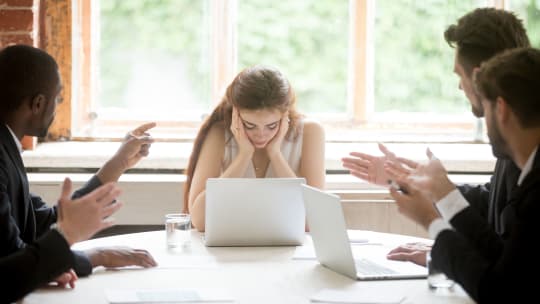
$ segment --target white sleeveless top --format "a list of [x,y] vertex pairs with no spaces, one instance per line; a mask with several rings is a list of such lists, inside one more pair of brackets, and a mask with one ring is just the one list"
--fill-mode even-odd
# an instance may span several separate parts
[[[302,152],[303,134],[303,121],[300,119],[298,123],[298,136],[292,140],[283,139],[281,147],[281,151],[283,156],[286,160],[292,170],[299,176],[300,162]],[[221,169],[222,174],[230,165],[238,153],[238,147],[237,143],[229,129],[225,129],[225,149]],[[255,178],[256,176],[255,170],[251,161],[250,161],[246,171],[242,177],[247,178]],[[270,163],[264,176],[267,178],[276,177]]]

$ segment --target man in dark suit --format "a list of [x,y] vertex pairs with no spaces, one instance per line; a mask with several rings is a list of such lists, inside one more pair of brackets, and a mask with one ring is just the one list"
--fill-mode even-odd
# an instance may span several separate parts
[[[47,232],[33,243],[18,251],[8,256],[0,258],[0,287],[1,303],[10,303],[19,299],[36,288],[49,282],[64,272],[75,266],[75,260],[70,248],[74,243],[85,240],[97,232],[113,224],[112,220],[106,219],[121,207],[123,203],[119,202],[112,204],[107,203],[113,200],[120,194],[120,190],[113,182],[99,187],[92,192],[76,200],[70,200],[71,188],[71,181],[66,179],[63,185],[62,194],[58,202],[58,216],[57,227]],[[9,222],[0,222],[1,229],[9,228]],[[73,279],[67,282],[74,288]]]
[[[471,105],[473,114],[478,117],[484,117],[483,109],[479,99],[472,86],[472,80],[473,72],[479,67],[482,62],[507,49],[530,46],[528,37],[521,21],[512,12],[490,8],[479,8],[461,17],[456,24],[449,26],[444,34],[445,39],[449,45],[456,48],[454,70],[460,79],[459,88],[463,90]],[[470,203],[470,207],[488,221],[498,234],[505,238],[505,233],[500,223],[500,215],[509,198],[509,194],[514,186],[520,171],[511,160],[497,152],[494,156],[498,158],[493,175],[489,183],[480,186],[460,185],[459,189]],[[417,166],[414,162],[398,157],[384,146],[378,145],[384,156],[379,157],[352,151],[351,156],[343,159],[343,165],[354,175],[373,183],[386,186],[390,178],[384,172],[383,166],[386,160],[399,161],[405,164],[403,168]],[[414,243],[400,246],[388,254],[388,259],[412,261],[421,265],[425,265],[426,252],[430,250],[430,246],[423,244]],[[477,233],[466,226],[461,226],[458,216],[451,224],[458,230],[466,234]]]
[[[540,122],[540,50],[529,48],[518,48],[500,54],[482,64],[476,74],[474,83],[484,109],[488,133],[493,153],[509,157],[519,168],[521,172],[510,194],[510,198],[500,216],[500,226],[504,232],[502,239],[482,216],[469,208],[462,209],[456,214],[449,213],[448,205],[468,206],[467,200],[449,179],[441,162],[428,152],[429,162],[419,165],[409,173],[402,173],[398,166],[390,164],[387,172],[395,178],[404,192],[392,188],[391,192],[400,212],[424,227],[435,241],[431,253],[433,266],[461,285],[477,303],[501,303],[520,302],[537,296],[537,281],[531,278],[540,268],[535,244],[540,233],[540,226],[537,222],[540,209]],[[456,216],[460,217],[460,225],[467,226],[476,233],[465,234],[452,228]]]
[[[27,243],[31,243],[48,231],[57,218],[56,208],[49,208],[40,198],[29,193],[29,186],[21,154],[22,150],[20,141],[25,135],[45,137],[54,118],[59,94],[62,88],[58,67],[54,59],[44,51],[28,46],[18,45],[4,48],[0,53],[0,222],[7,223],[7,228],[0,230],[0,257],[9,255],[25,247]],[[127,137],[117,152],[88,182],[83,188],[74,193],[73,198],[81,197],[105,183],[116,181],[125,170],[131,167],[147,154],[152,141],[149,136],[142,136],[156,124],[150,123],[133,130],[134,136]],[[116,267],[131,265],[147,267],[157,265],[147,251],[128,248],[97,248],[83,252],[75,252],[75,270],[79,276],[89,275],[95,266]]]

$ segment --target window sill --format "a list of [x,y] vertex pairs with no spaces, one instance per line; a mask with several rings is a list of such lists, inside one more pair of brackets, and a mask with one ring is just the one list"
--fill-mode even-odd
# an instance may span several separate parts
[[[24,162],[30,172],[87,172],[98,168],[115,153],[119,146],[119,142],[56,142],[52,143],[39,143],[34,151],[26,151],[22,154]],[[489,144],[443,143],[432,144],[420,143],[394,143],[386,145],[401,156],[415,160],[423,160],[427,146],[443,163],[449,172],[458,174],[462,173],[473,174],[490,174],[493,170],[495,161]],[[157,142],[152,145],[149,156],[138,163],[133,171],[146,172],[159,172],[182,173],[187,164],[193,143],[187,142],[174,143],[170,142]],[[351,151],[360,151],[371,154],[380,154],[375,143],[326,143],[326,168],[329,173],[346,173],[341,164],[341,158],[345,156]]]
[[[31,184],[44,187],[55,186],[54,195],[57,195],[59,184],[68,175],[74,183],[83,184],[108,159],[114,154],[119,146],[119,142],[56,142],[56,143],[40,143],[35,150],[23,152],[23,160],[27,168]],[[159,142],[152,145],[151,153],[127,174],[122,175],[120,183],[136,189],[147,189],[144,187],[164,187],[168,185],[175,189],[181,189],[185,179],[183,170],[186,166],[191,149],[192,143],[169,143]],[[374,201],[386,202],[390,199],[387,189],[367,183],[352,176],[341,167],[341,158],[354,150],[374,154],[378,152],[375,143],[326,143],[326,162],[327,172],[325,189],[339,195],[343,201],[355,202]],[[488,181],[493,169],[495,160],[491,153],[490,146],[485,144],[429,144],[432,150],[443,162],[450,173],[450,179],[456,183],[480,184]],[[423,157],[427,144],[400,144],[388,144],[389,148],[407,158]],[[56,198],[51,196],[52,202]],[[174,197],[182,194],[176,193]]]

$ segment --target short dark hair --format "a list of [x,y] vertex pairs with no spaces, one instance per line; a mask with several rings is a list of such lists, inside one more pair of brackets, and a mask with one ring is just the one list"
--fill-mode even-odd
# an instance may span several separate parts
[[522,21],[513,12],[492,8],[478,8],[458,19],[457,24],[450,25],[444,33],[444,38],[451,47],[456,47],[458,59],[467,74],[471,75],[474,68],[479,66],[484,61],[505,50],[520,47],[530,47],[530,42]]
[[492,58],[481,65],[480,69],[475,75],[475,84],[477,92],[486,100],[494,104],[498,97],[502,97],[516,115],[522,127],[527,128],[540,126],[540,50],[532,48],[519,48],[517,49],[509,50]]
[[10,113],[20,107],[24,100],[42,94],[51,99],[55,89],[59,82],[58,66],[54,58],[44,51],[34,47],[25,45],[13,45],[5,48],[0,51],[0,110],[3,116]]

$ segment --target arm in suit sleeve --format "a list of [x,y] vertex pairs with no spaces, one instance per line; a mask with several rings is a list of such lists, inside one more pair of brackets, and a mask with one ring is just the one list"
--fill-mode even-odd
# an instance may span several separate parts
[[[528,299],[537,297],[537,281],[529,277],[540,270],[540,262],[535,249],[540,229],[537,218],[540,214],[540,177],[537,183],[530,186],[526,193],[516,197],[505,210],[505,216],[512,219],[508,221],[509,233],[507,238],[503,240],[492,230],[487,229],[481,234],[488,240],[481,242],[468,238],[454,230],[444,230],[436,237],[432,252],[432,260],[433,264],[462,286],[477,303],[499,303],[524,302]],[[475,214],[468,217],[472,221],[482,219]]]
[[[36,217],[36,226],[38,236],[48,231],[51,225],[56,222],[57,218],[57,213],[56,206],[50,207],[38,196],[30,194]],[[95,174],[84,186],[73,193],[72,199],[76,199],[81,197],[89,193],[97,188],[102,185],[102,184]]]
[[4,167],[0,167],[0,257],[3,257],[15,252],[20,249],[25,247],[25,242],[20,238],[21,232],[15,220],[12,215],[12,210],[10,196],[8,192],[9,175],[7,175]]
[[[75,260],[75,265],[74,269],[78,276],[83,277],[87,276],[91,274],[93,268],[89,258],[84,251],[73,251],[74,256]],[[73,199],[79,198],[89,193],[103,184],[101,182],[95,174],[84,186],[73,193],[72,198]]]
[[[5,256],[25,247],[25,243],[20,237],[20,231],[17,225],[11,216],[9,196],[6,189],[7,181],[0,181],[0,221],[6,224],[4,229],[0,230],[1,243],[0,256]],[[50,230],[50,225],[55,222],[57,218],[56,207],[48,207],[44,201],[39,196],[30,195],[35,212],[36,222],[36,234],[39,238]],[[93,267],[88,256],[82,251],[73,251],[75,260],[74,269],[78,276],[83,277],[90,275]],[[102,184],[95,175],[87,183],[84,187],[74,193],[73,198],[80,197],[90,192]]]
[[[35,211],[36,221],[36,230],[38,236],[39,236],[48,231],[50,226],[57,221],[57,215],[56,206],[51,208],[38,196],[30,194],[31,200]],[[102,185],[102,184],[95,174],[84,186],[73,193],[72,199],[76,199],[81,197],[89,193],[97,188]]]
[[[78,276],[83,277],[87,276],[91,274],[93,268],[89,258],[85,252],[81,251],[73,251],[74,256],[75,260],[75,265],[74,269]],[[73,193],[72,198],[73,199],[79,198],[89,193],[103,184],[101,182],[95,174],[84,186]]]
[[47,233],[33,244],[27,246],[23,249],[6,257],[0,258],[0,291],[3,301],[11,302],[19,299],[38,287],[49,282],[59,275],[71,268],[74,262],[72,253],[67,242],[58,232],[53,230]]
[[[482,217],[486,218],[493,223],[498,221],[492,217],[498,216],[498,208],[501,208],[506,202],[513,186],[516,184],[521,170],[509,159],[498,159],[495,166],[493,174],[490,179],[490,182],[483,185],[474,186],[468,185],[462,185],[458,186],[459,191],[460,191],[469,203],[471,207],[475,209]],[[489,211],[491,207],[493,210]]]
[[470,206],[478,212],[482,217],[487,218],[489,210],[490,191],[492,190],[492,186],[496,183],[496,178],[498,171],[502,165],[501,166],[501,161],[497,160],[495,167],[495,172],[491,177],[489,182],[483,185],[477,185],[475,186],[464,184],[457,187],[462,194],[468,202]]
[[[57,218],[56,207],[50,208],[46,204],[40,197],[31,194],[32,201],[35,211],[36,217],[37,235],[39,236],[47,232],[51,224],[55,222]],[[74,258],[75,260],[74,269],[78,276],[83,277],[90,275],[92,272],[93,267],[87,254],[82,251],[73,251]],[[73,193],[72,198],[75,199],[84,196],[100,186],[101,186],[101,183],[95,174],[83,187]]]
[[471,207],[476,210],[479,214],[485,218],[487,218],[488,211],[489,205],[489,194],[491,186],[491,182],[483,185],[479,185],[475,186],[465,184],[456,186],[468,202]]
[[9,200],[7,194],[3,188],[3,185],[0,184],[0,221],[1,225],[0,234],[0,257],[6,256],[17,251],[18,250],[25,247],[24,241],[19,237],[20,231],[16,223],[11,215],[11,208]]
[[[0,242],[0,257],[5,257],[25,249],[27,245],[20,237],[20,231],[16,223],[11,215],[11,204],[8,196],[5,190],[5,185],[0,182]],[[73,251],[72,259],[75,259],[73,267],[77,274],[77,275],[82,277],[90,275],[93,268],[87,255],[81,251]],[[43,236],[49,233],[50,230],[48,226],[46,230],[44,230],[40,234]],[[45,229],[45,226],[41,228]]]
[[37,238],[44,234],[50,230],[50,226],[57,221],[57,211],[56,206],[50,208],[40,197],[30,193],[30,196],[34,211],[36,220],[36,232]]
[[72,198],[72,199],[76,199],[81,197],[89,193],[102,185],[102,183],[97,176],[98,175],[94,175],[84,186],[73,193]]

